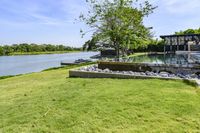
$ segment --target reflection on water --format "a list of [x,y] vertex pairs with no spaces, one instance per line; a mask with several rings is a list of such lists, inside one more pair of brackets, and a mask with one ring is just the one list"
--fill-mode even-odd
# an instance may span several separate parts
[[99,53],[97,52],[81,52],[79,53],[71,53],[59,54],[41,55],[32,55],[14,56],[0,56],[0,76],[10,75],[25,74],[23,73],[37,72],[53,67],[59,67],[62,60],[63,61],[72,62],[78,59],[89,59],[90,57],[95,55]]
[[[121,61],[126,62],[143,63],[161,64],[170,64],[187,65],[193,63],[199,63],[200,57],[200,55],[198,54],[179,54],[181,55],[173,54],[155,54],[151,55],[142,55],[134,57],[131,57],[127,59],[126,57],[126,59],[122,59]],[[198,57],[199,55],[199,59]]]

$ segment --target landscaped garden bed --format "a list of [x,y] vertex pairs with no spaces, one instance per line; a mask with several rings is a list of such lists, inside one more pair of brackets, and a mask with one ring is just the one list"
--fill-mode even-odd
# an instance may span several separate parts
[[69,72],[69,76],[72,77],[90,78],[117,78],[134,79],[153,79],[151,78],[160,79],[175,79],[182,80],[197,81],[200,79],[200,75],[196,74],[191,74],[177,73],[177,74],[164,71],[158,72],[148,71],[148,70],[144,72],[140,71],[125,71],[111,70],[107,68],[103,69],[100,69],[97,64],[95,65],[87,66],[76,69],[70,70]]

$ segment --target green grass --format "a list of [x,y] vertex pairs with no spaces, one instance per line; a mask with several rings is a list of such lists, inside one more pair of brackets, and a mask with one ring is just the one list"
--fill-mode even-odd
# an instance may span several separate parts
[[134,57],[144,55],[149,54],[145,52],[141,52],[139,53],[135,53],[131,55],[127,56],[130,57]]
[[68,68],[61,68],[58,69],[23,75],[0,80],[0,132],[7,133],[12,132],[26,132],[24,133],[37,132],[39,133],[44,132],[58,133],[79,132],[77,133],[89,132],[93,133],[98,132],[168,132],[175,132],[179,133],[184,132],[200,132],[200,90],[186,82],[181,81],[159,80],[107,79],[92,79],[68,78]]
[[45,52],[14,52],[9,54],[10,56],[17,55],[34,55],[47,54],[59,54],[68,53],[77,52],[81,52],[79,51],[49,51]]
[[139,53],[134,53],[134,54],[127,56],[130,57],[134,57],[143,55],[154,54],[165,54],[162,52],[137,52]]

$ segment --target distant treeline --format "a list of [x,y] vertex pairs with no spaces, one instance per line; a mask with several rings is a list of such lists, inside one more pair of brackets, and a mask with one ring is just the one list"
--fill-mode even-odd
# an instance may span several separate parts
[[79,51],[82,49],[80,48],[76,48],[68,46],[60,45],[44,44],[40,45],[36,44],[32,44],[22,43],[24,44],[20,44],[6,45],[0,45],[0,55],[11,55],[13,53],[23,53],[40,52],[45,52],[62,51]]

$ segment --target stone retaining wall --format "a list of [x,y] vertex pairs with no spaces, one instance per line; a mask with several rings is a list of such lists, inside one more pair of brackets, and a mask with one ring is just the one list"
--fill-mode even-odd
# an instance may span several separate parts
[[191,79],[186,79],[176,78],[164,77],[148,76],[137,76],[133,75],[119,74],[107,73],[91,72],[76,70],[70,70],[69,73],[69,77],[87,78],[111,78],[126,79],[155,79],[170,80],[180,80],[189,82],[196,86],[200,86],[200,82],[199,80]]
[[173,78],[163,77],[145,76],[141,76],[143,75],[139,76],[122,74],[106,73],[92,72],[83,71],[75,70],[70,70],[69,73],[69,77],[73,77],[88,78],[113,78],[128,79],[168,79],[181,80],[181,78]]

